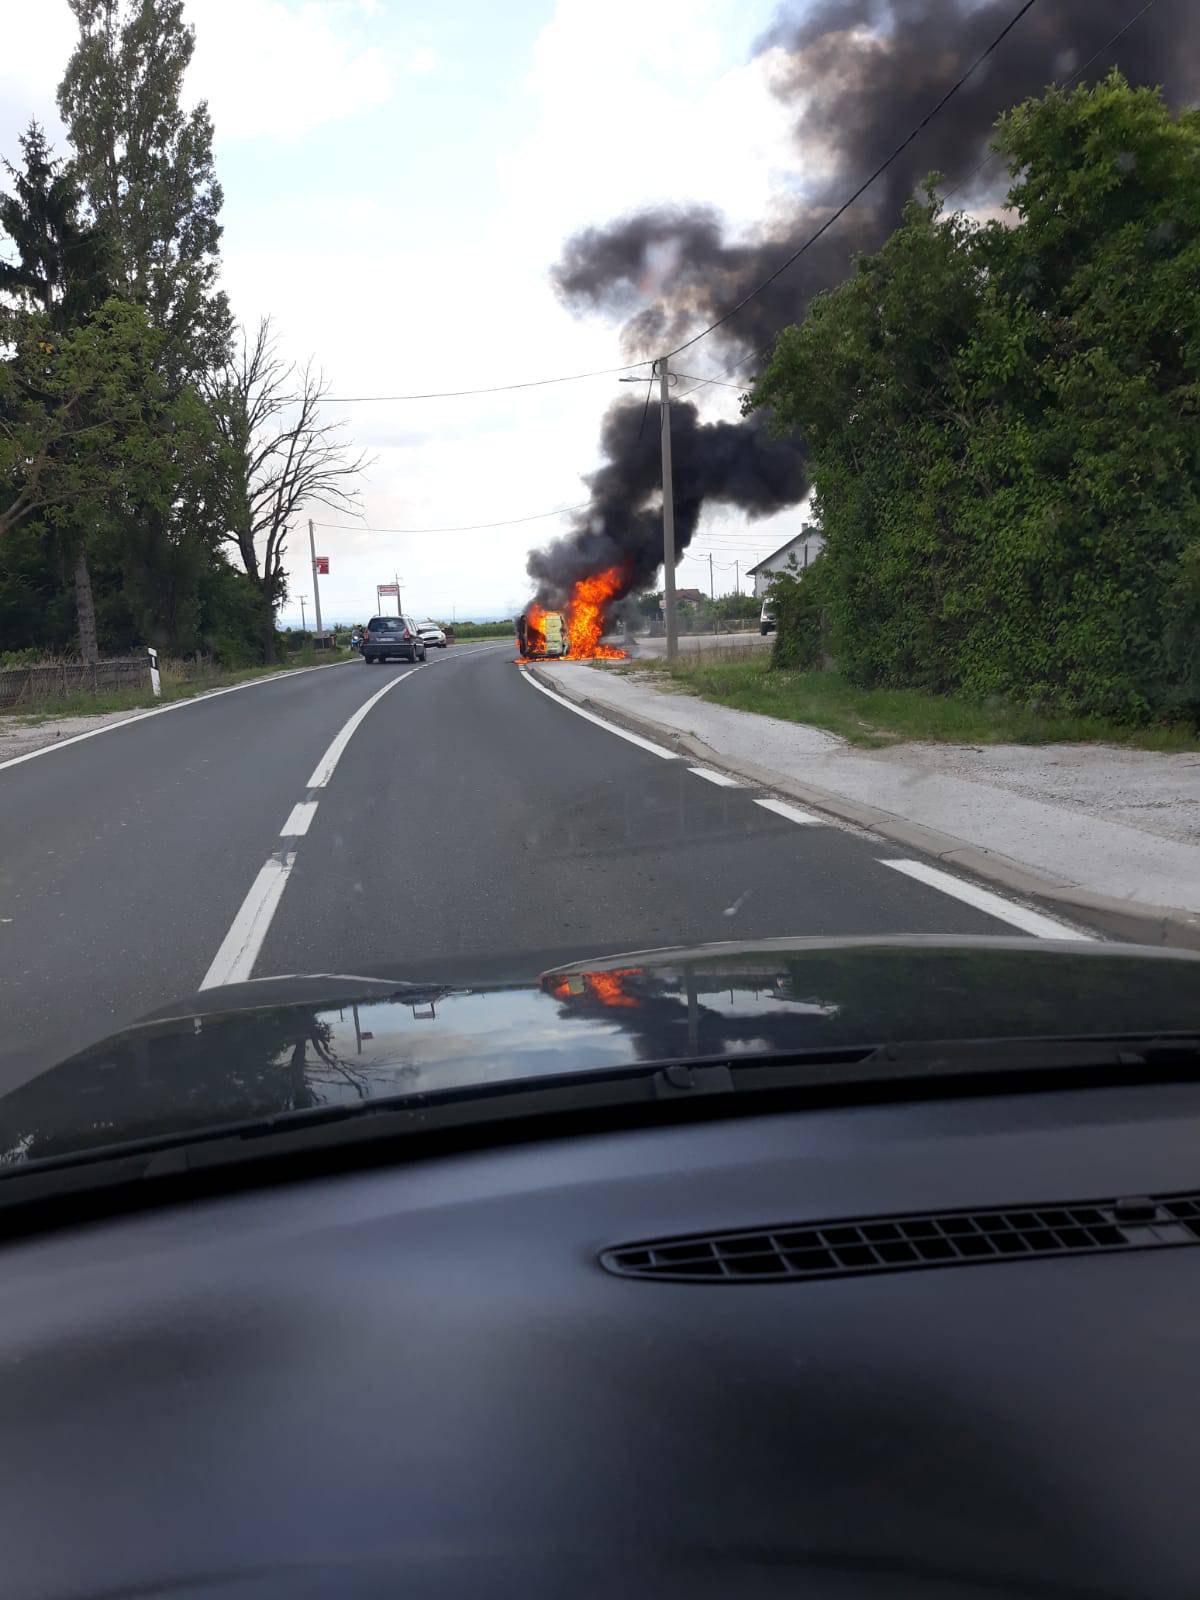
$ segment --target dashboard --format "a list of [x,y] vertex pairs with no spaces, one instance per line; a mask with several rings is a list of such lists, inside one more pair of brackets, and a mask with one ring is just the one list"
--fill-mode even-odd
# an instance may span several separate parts
[[6,1600],[79,1600],[86,1596],[864,1596],[1181,1596],[1200,1594],[1200,1385],[1200,1251],[1180,1247],[977,1261],[795,1281],[658,1281],[607,1270],[608,1253],[639,1241],[963,1208],[1056,1206],[1197,1188],[1200,1089],[1180,1084],[903,1103],[670,1124],[520,1142],[196,1201],[12,1241],[0,1248],[0,1411],[5,1463],[0,1534]]

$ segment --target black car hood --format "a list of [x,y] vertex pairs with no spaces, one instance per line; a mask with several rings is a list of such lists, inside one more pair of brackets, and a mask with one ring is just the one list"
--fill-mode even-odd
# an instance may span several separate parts
[[749,1058],[805,1050],[949,1040],[1086,1037],[1200,1032],[1200,955],[1130,946],[1010,939],[911,938],[770,941],[643,953],[558,967],[518,981],[476,980],[450,969],[422,982],[341,974],[269,979],[205,992],[67,1060],[0,1098],[0,1164],[13,1167],[147,1138],[174,1137],[257,1119],[393,1096],[480,1087],[561,1074],[695,1058]]

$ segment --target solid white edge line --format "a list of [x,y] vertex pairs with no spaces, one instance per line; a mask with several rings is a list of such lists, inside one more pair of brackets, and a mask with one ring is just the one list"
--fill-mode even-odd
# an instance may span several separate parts
[[247,980],[264,941],[285,886],[296,859],[295,852],[288,852],[282,858],[272,857],[267,860],[252,884],[229,930],[199,987],[203,990]]
[[799,825],[821,825],[823,821],[821,817],[804,811],[785,802],[769,798],[759,798],[754,801],[757,805]]
[[117,722],[111,722],[23,754],[0,761],[0,771],[55,752],[75,744],[156,716],[190,707],[230,693],[279,681],[285,678],[296,678],[310,672],[351,664],[344,660],[315,666],[281,671],[222,688],[208,691],[167,705],[148,709],[134,714]]
[[677,753],[657,745],[594,714],[547,688],[523,667],[520,674],[527,682],[560,705],[581,717],[662,759],[679,760]]
[[387,693],[414,674],[419,668],[415,666],[408,671],[390,680],[355,711],[335,736],[319,761],[306,785],[309,790],[326,786],[333,774],[338,762],[355,731],[376,703]]
[[742,788],[741,783],[736,779],[719,771],[697,767],[692,767],[687,770],[694,775],[698,776],[718,786],[730,788]]
[[1094,937],[1045,915],[1009,901],[998,895],[924,863],[905,859],[881,860],[882,864],[962,901],[981,911],[1037,937],[1062,940],[1090,941]]
[[317,809],[318,801],[300,801],[293,808],[280,831],[280,837],[297,837],[306,834]]

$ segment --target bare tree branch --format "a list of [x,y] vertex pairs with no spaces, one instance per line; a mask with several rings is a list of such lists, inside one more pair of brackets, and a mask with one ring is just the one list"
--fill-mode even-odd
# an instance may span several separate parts
[[352,510],[359,491],[352,484],[369,463],[365,455],[351,452],[338,423],[321,421],[320,410],[329,385],[310,359],[302,367],[281,358],[269,318],[262,318],[252,339],[243,328],[240,347],[206,391],[227,457],[226,538],[237,546],[245,571],[260,586],[272,628],[274,610],[287,594],[283,550],[287,534],[305,509],[317,505],[342,512]]

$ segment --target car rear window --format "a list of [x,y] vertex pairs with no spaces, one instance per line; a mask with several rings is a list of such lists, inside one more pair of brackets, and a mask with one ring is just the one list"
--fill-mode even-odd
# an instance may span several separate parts
[[389,632],[399,630],[402,626],[402,619],[396,618],[381,617],[371,619],[368,625],[369,631],[376,632]]

